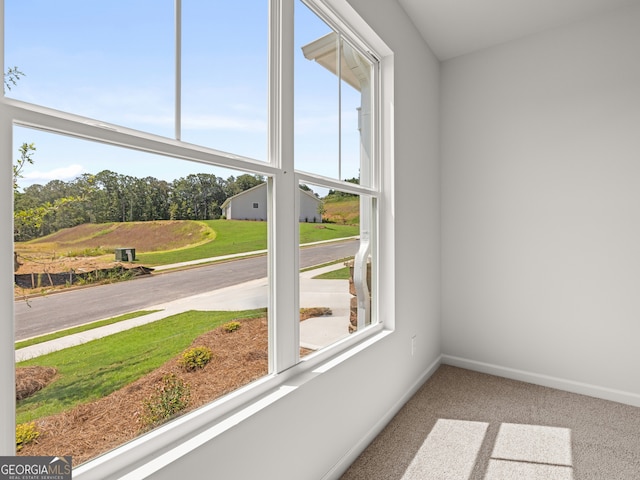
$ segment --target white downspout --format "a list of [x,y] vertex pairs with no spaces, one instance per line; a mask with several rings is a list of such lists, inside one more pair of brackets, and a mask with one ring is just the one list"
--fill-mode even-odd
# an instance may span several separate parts
[[[361,103],[358,114],[358,126],[360,133],[360,185],[372,186],[373,181],[371,157],[371,68],[368,62],[349,45],[341,42],[346,63],[358,79],[360,83]],[[371,323],[370,285],[368,283],[368,265],[371,249],[372,208],[370,199],[360,199],[360,245],[354,260],[354,286],[356,291],[357,305],[357,329],[360,330]]]

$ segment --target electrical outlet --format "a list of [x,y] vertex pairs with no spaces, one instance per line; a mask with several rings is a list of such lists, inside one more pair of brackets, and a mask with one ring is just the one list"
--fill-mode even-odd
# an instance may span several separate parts
[[414,356],[416,349],[416,335],[413,335],[411,338],[411,355]]

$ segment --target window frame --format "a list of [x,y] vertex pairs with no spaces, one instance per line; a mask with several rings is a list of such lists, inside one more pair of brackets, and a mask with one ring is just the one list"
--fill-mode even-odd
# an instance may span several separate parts
[[[4,97],[0,99],[0,155],[6,172],[13,164],[13,126],[17,125],[160,155],[264,175],[268,184],[269,305],[269,343],[269,374],[231,393],[133,440],[74,469],[74,478],[85,480],[134,472],[141,464],[158,466],[158,453],[176,450],[175,444],[207,440],[296,389],[289,384],[293,378],[311,372],[321,374],[395,330],[393,194],[393,53],[345,0],[303,0],[311,9],[378,63],[372,109],[375,113],[373,157],[374,184],[368,187],[295,170],[293,146],[293,60],[294,56],[293,23],[294,0],[270,0],[270,16],[268,128],[268,161],[264,162],[219,151],[61,111]],[[320,185],[373,198],[377,208],[377,219],[372,227],[378,240],[373,253],[377,257],[372,310],[376,312],[376,323],[310,356],[299,358],[299,275],[298,255],[290,255],[299,249],[299,183]],[[13,282],[9,261],[13,248],[13,238],[7,229],[0,244],[5,272],[4,305],[9,305],[10,321],[0,323],[2,365],[13,367],[0,369],[0,383],[3,392],[13,392],[15,367],[13,288],[9,288],[9,278]],[[15,395],[1,395],[0,400],[0,455],[15,455]],[[13,223],[13,201],[5,201],[0,208],[0,221],[7,225]],[[13,191],[12,177],[6,174],[1,188],[10,196]],[[4,38],[0,37],[0,53],[4,71]],[[1,0],[0,20],[4,26],[4,2]],[[164,455],[161,461],[166,462],[174,457]]]

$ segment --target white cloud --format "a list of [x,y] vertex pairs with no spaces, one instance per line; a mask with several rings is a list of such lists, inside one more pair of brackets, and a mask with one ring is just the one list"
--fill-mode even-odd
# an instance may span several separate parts
[[23,179],[27,181],[27,183],[32,184],[42,183],[43,184],[53,180],[69,181],[76,178],[85,171],[84,166],[77,164],[73,164],[68,166],[54,169],[49,171],[39,171],[39,170],[28,172],[23,175]]

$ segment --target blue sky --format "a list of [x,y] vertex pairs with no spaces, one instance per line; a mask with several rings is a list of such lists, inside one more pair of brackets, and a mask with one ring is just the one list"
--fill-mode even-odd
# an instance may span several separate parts
[[[174,79],[173,0],[112,0],[105,2],[82,0],[5,0],[5,69],[16,66],[26,74],[7,95],[18,99],[173,138]],[[183,0],[182,111],[182,140],[266,161],[267,135],[267,0]],[[296,3],[296,168],[337,178],[338,120],[337,78],[318,65],[303,58],[299,47],[328,33],[330,28],[302,5]],[[25,167],[21,187],[56,179],[68,181],[83,173],[95,173],[105,169],[138,177],[152,176],[169,181],[195,172],[215,173],[224,177],[243,172],[233,172],[16,127],[14,133],[15,147],[23,142],[36,143],[35,165]],[[344,85],[342,101],[343,178],[357,177],[358,141],[356,106],[360,104],[359,93]]]

